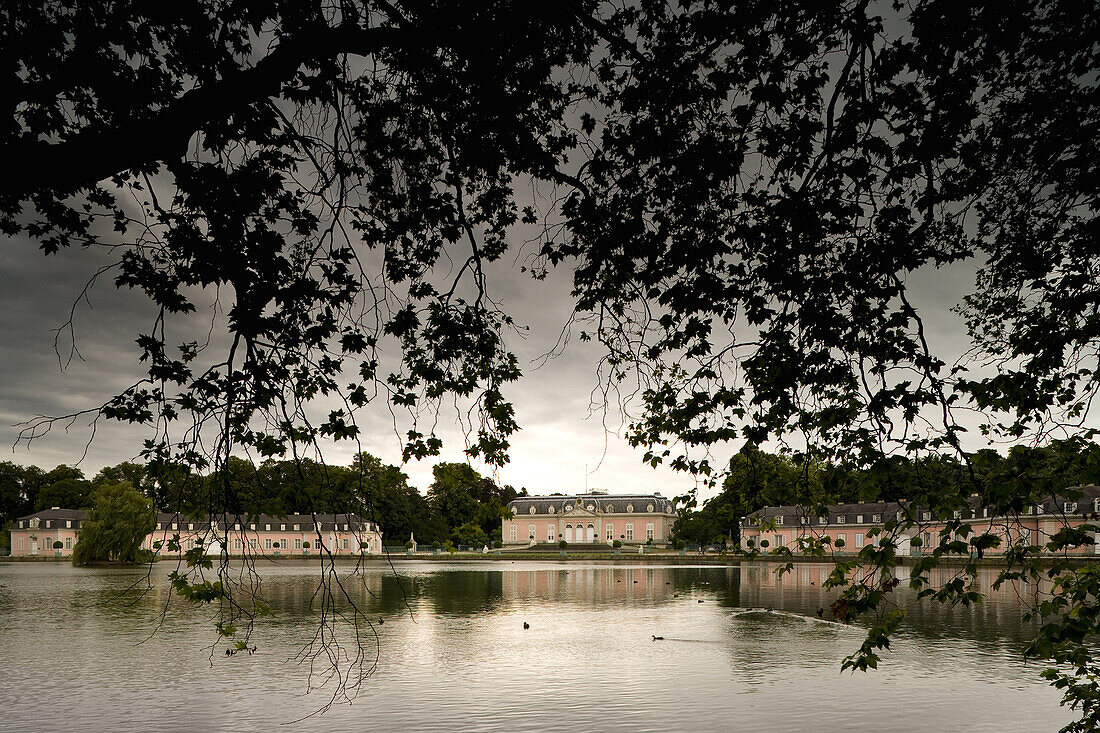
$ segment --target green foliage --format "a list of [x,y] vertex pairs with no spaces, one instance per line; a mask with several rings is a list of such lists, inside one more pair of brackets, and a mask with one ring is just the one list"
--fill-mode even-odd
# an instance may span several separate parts
[[153,503],[127,484],[106,484],[98,487],[92,491],[92,506],[81,529],[78,541],[74,547],[72,559],[74,565],[84,565],[107,561],[131,563],[139,560],[140,545],[155,527],[156,517]]
[[618,549],[622,547],[622,543],[623,544],[621,540],[616,539],[615,541],[614,539],[612,544],[614,548]]
[[563,539],[558,542],[558,545],[560,550],[565,550],[568,546],[568,542]]

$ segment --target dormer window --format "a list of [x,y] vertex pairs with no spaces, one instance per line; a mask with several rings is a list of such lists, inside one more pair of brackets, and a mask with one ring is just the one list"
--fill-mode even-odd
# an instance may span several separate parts
[[1100,512],[1100,498],[1098,498],[1093,500],[1093,512]]
[[961,516],[961,511],[959,510],[954,510],[953,513],[953,518],[958,520]]
[[872,523],[880,523],[881,521],[881,515],[879,514],[875,514],[873,515],[872,516]]
[[931,513],[926,511],[927,512],[922,512],[922,521],[930,521],[931,519]]
[[1077,511],[1077,502],[1065,502],[1064,505],[1064,511],[1067,513],[1073,513]]
[[818,519],[818,523],[821,524],[828,524],[828,517],[826,516],[819,516]]
[[594,511],[595,508],[594,505],[590,504],[586,507],[588,511]]
[[529,514],[534,514],[536,513],[536,509],[534,506],[530,506],[532,507],[529,507]]
[[555,507],[551,505],[551,506],[548,507],[548,513],[550,514],[554,514],[556,510],[555,511]]
[[837,524],[842,524],[846,523],[846,515],[838,515],[835,520]]
[[66,520],[66,528],[71,528],[72,526],[72,521],[70,520]]
[[654,506],[653,504],[649,504],[648,506],[647,504],[647,512],[648,512],[652,513],[654,510]]
[[634,511],[634,509],[633,504],[628,504],[627,507],[627,512],[630,513]]
[[803,525],[807,525],[809,522],[808,518],[804,516],[800,516],[800,524]]
[[1036,513],[1036,507],[1032,506],[1028,506],[1027,508],[1026,506],[1025,513],[1028,515],[1032,515]]
[[776,516],[775,519],[775,524],[778,526],[782,526],[784,517],[782,516]]

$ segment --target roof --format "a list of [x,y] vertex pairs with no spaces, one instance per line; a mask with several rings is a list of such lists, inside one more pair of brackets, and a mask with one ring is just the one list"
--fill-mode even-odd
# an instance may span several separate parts
[[562,514],[579,506],[583,509],[603,514],[653,513],[666,514],[676,514],[675,503],[659,494],[633,494],[613,495],[601,493],[586,493],[572,496],[561,495],[520,497],[508,503],[508,509],[517,516],[535,514]]

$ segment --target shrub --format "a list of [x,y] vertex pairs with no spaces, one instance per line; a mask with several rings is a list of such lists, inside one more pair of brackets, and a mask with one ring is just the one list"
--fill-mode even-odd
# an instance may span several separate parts
[[272,546],[274,549],[278,549],[280,548],[280,544],[278,541],[274,541]]
[[748,539],[746,543],[749,548],[754,548],[756,544],[756,543],[755,539],[751,538],[749,539]]
[[309,549],[310,547],[310,542],[305,540],[302,544],[303,549]]
[[616,548],[620,548],[622,547],[622,543],[621,541],[617,539],[613,541],[613,547]]
[[838,548],[843,548],[846,544],[844,539],[837,539],[835,542],[835,546]]
[[910,543],[911,547],[920,548],[923,544],[923,540],[919,536],[915,536],[911,538]]
[[414,544],[412,540],[408,540],[410,541],[406,541],[404,545],[406,549],[410,549],[413,547],[413,543]]
[[760,547],[765,548],[769,547],[769,541],[765,539],[760,541]]
[[364,541],[360,541],[359,543],[360,549],[369,549],[369,542]]
[[494,540],[493,543],[493,547],[498,549],[502,547],[502,543],[503,544],[501,540]]
[[563,539],[559,541],[558,545],[561,550],[565,550],[567,548],[568,544],[569,543],[565,540]]
[[438,541],[436,541],[432,543],[432,548],[437,551],[441,549],[442,549],[442,544]]
[[652,546],[654,544],[653,539],[652,537],[648,538],[647,539],[646,545]]
[[57,541],[54,541],[52,546],[54,550],[59,550],[63,548],[63,543],[59,540],[55,540]]
[[683,550],[686,546],[686,542],[682,539],[680,539],[675,542],[675,546],[677,550]]

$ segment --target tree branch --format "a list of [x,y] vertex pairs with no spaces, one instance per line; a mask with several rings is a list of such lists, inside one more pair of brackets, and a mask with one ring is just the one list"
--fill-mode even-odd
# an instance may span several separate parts
[[304,62],[335,57],[340,54],[372,55],[382,49],[416,42],[407,32],[388,27],[364,28],[348,24],[343,26],[310,29],[285,39],[269,54],[253,66],[236,70],[217,82],[192,89],[161,108],[108,129],[91,126],[60,142],[21,141],[0,146],[0,158],[19,175],[0,177],[0,193],[27,199],[36,189],[47,188],[62,194],[69,194],[122,172],[183,155],[191,136],[206,124],[223,119],[257,101],[278,94],[282,84],[291,79]]

